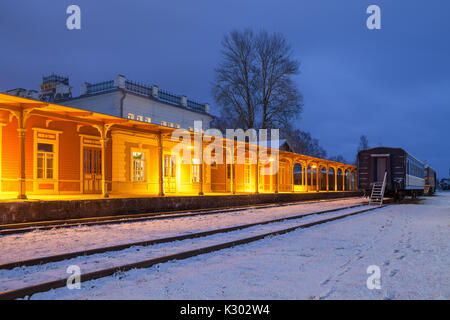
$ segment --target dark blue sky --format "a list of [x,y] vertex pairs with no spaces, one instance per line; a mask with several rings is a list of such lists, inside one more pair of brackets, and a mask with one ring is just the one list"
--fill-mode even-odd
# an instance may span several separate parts
[[[251,28],[282,32],[292,45],[296,57],[301,63],[301,73],[297,78],[298,86],[304,96],[305,108],[297,127],[312,133],[331,156],[340,154],[353,162],[360,134],[367,134],[371,146],[383,145],[403,148],[437,169],[439,176],[447,176],[450,168],[450,2],[434,0],[400,1],[326,0],[219,0],[102,1],[82,0],[2,0],[0,4],[0,91],[18,87],[36,89],[43,75],[53,72],[69,76],[76,95],[82,81],[92,82],[108,80],[120,73],[131,79],[163,88],[203,102],[210,102],[214,113],[218,112],[211,95],[211,83],[215,68],[220,58],[220,41],[225,34],[234,28]],[[71,4],[80,5],[82,12],[82,31],[70,31],[65,28],[66,8]],[[366,8],[371,4],[380,5],[382,15],[382,29],[374,31],[366,28]]]

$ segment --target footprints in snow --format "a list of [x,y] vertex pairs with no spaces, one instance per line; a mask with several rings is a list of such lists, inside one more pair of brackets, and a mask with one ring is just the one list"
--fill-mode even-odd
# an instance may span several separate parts
[[391,271],[389,275],[390,277],[394,277],[398,272],[400,270],[397,269],[395,269]]
[[[389,273],[389,277],[394,277],[399,271],[399,269],[394,269]],[[390,261],[388,260],[386,260],[383,264],[384,267],[386,267],[390,265]]]

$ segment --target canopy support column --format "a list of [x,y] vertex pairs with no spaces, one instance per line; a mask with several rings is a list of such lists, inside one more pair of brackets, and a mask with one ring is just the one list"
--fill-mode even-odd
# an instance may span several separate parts
[[304,179],[305,183],[304,183],[306,190],[307,193],[308,191],[308,163],[306,163],[304,167]]
[[319,173],[320,169],[320,166],[317,166],[316,171],[316,190],[318,193],[320,189],[319,185],[320,187],[320,177]]
[[326,190],[328,193],[329,189],[329,169],[330,168],[326,167]]
[[158,165],[159,173],[159,196],[164,196],[164,189],[163,170],[163,165],[164,161],[163,156],[163,145],[162,136],[160,132],[157,135],[158,150],[159,166]]
[[23,117],[23,112],[21,112],[20,121],[19,120],[20,126],[18,129],[19,139],[20,148],[19,146],[20,169],[19,174],[19,186],[18,199],[27,199],[26,192],[26,183],[25,160],[25,145],[26,129],[24,128]]
[[102,137],[101,141],[100,139],[101,145],[101,158],[102,164],[101,168],[102,174],[102,193],[103,197],[108,198],[109,196],[107,182],[106,176],[107,172],[107,166],[106,155],[108,140],[110,140],[105,137]]
[[94,126],[98,131],[100,133],[101,151],[101,157],[102,187],[102,193],[103,197],[107,198],[109,197],[107,181],[108,166],[107,165],[107,158],[106,156],[108,140],[107,136],[110,129],[114,124],[115,123],[101,123],[103,124],[94,125]]
[[259,192],[259,177],[260,173],[259,162],[259,150],[257,146],[256,157],[256,168],[255,185],[255,193],[258,194]]
[[17,117],[18,123],[18,130],[17,128],[19,139],[19,159],[20,163],[19,170],[19,182],[18,199],[27,199],[26,192],[26,174],[25,153],[26,131],[26,121],[29,115],[29,112],[25,112],[22,106],[18,111],[12,113]]
[[291,176],[291,191],[292,193],[295,192],[294,179],[294,173],[295,165],[295,161],[293,161],[290,168]]
[[334,187],[334,191],[337,191],[337,181],[338,169],[336,168],[334,168],[334,176],[335,180]]

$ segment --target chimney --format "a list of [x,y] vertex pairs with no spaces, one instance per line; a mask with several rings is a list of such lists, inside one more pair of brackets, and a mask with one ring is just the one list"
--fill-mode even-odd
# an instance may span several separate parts
[[114,86],[120,88],[124,89],[125,87],[125,80],[126,80],[125,76],[121,75],[117,75],[114,80]]
[[158,93],[159,89],[157,85],[153,85],[152,88],[152,96],[157,99],[158,97]]
[[184,95],[180,97],[180,105],[184,106],[182,107],[187,107],[187,96]]
[[210,114],[210,104],[209,103],[205,103],[204,105],[205,111],[206,113]]

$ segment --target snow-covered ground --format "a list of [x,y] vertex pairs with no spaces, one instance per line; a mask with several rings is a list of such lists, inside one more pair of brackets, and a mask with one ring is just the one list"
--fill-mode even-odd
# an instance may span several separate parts
[[217,234],[204,237],[164,243],[148,246],[134,246],[123,250],[78,257],[54,263],[50,263],[26,267],[18,267],[11,270],[0,270],[0,291],[6,291],[36,284],[60,279],[68,276],[66,272],[68,266],[76,265],[85,273],[107,268],[129,264],[168,255],[225,243],[259,235],[264,235],[276,231],[294,227],[329,218],[344,216],[370,207],[366,206],[364,207],[350,208],[324,214],[305,216],[301,215],[301,218],[262,225],[258,225],[240,230]]
[[[426,198],[417,204],[395,205],[314,227],[207,254],[184,260],[166,263],[145,269],[138,269],[108,277],[83,283],[80,290],[63,288],[33,295],[31,299],[322,299],[450,299],[450,192]],[[40,231],[17,236],[16,253],[22,249],[29,253],[43,252],[36,249],[44,243],[40,236],[49,241],[49,252],[59,248],[57,244],[62,243],[61,251],[67,251],[64,241],[73,241],[66,233],[77,236],[81,244],[87,246],[89,242],[84,240],[83,230],[87,230],[87,239],[94,239],[93,229],[100,233],[100,239],[95,241],[97,246],[109,231],[109,239],[117,232],[120,244],[127,237],[123,234],[131,234],[136,226],[124,225],[73,228],[65,230]],[[368,290],[366,283],[368,278],[367,268],[372,265],[379,266],[381,273],[381,289]],[[247,219],[274,217],[281,214],[305,212],[310,210],[301,206],[293,209],[289,207],[268,209],[267,216],[248,214]],[[217,227],[216,221],[208,222],[209,216],[196,221],[183,221],[191,227]],[[11,247],[9,235],[0,241],[0,251],[4,251],[1,241],[7,239],[7,251]],[[145,240],[156,231],[145,233],[144,226],[140,226]],[[240,225],[244,221],[237,217],[227,222]],[[180,226],[174,226],[175,232],[183,232]],[[64,231],[62,236],[56,235],[60,231]],[[34,246],[33,239],[40,243]],[[27,244],[33,248],[28,252]],[[217,219],[217,223],[221,224],[222,219]]]
[[63,253],[115,245],[183,234],[203,231],[256,222],[265,221],[288,216],[310,213],[321,210],[326,210],[354,205],[364,201],[361,197],[342,200],[301,204],[274,208],[258,209],[251,209],[228,213],[222,213],[173,219],[154,220],[107,225],[83,226],[62,229],[38,230],[22,234],[0,236],[0,264],[10,262]]

